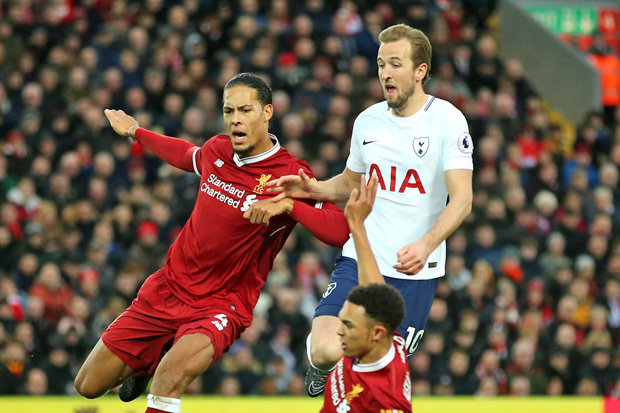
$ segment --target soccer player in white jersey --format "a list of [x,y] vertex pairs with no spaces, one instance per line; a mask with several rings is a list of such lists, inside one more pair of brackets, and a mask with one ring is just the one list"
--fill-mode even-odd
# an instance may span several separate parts
[[[472,198],[473,145],[466,120],[461,112],[450,103],[425,93],[422,86],[429,75],[432,49],[427,35],[402,23],[383,30],[379,35],[380,45],[377,58],[378,72],[386,100],[368,108],[357,117],[354,125],[350,152],[344,172],[326,181],[317,182],[310,179],[303,173],[282,177],[271,183],[270,191],[283,191],[278,197],[305,198],[343,202],[347,200],[352,190],[359,187],[360,175],[377,176],[379,185],[373,210],[365,222],[373,252],[386,282],[397,288],[406,299],[406,316],[397,331],[406,338],[407,352],[413,353],[421,340],[439,278],[445,274],[445,240],[461,223],[471,210]],[[315,398],[323,391],[326,376],[342,354],[336,331],[340,323],[337,317],[349,291],[357,284],[357,264],[354,245],[351,239],[343,247],[342,255],[338,258],[329,284],[316,310],[308,343],[308,353],[312,366],[306,374],[306,392]]]

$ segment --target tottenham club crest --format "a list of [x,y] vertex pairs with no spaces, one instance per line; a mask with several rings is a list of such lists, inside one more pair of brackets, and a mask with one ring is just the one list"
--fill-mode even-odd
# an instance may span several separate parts
[[424,156],[428,150],[429,142],[429,137],[414,137],[413,142],[413,149],[416,154],[420,157]]
[[473,151],[473,142],[471,137],[469,133],[465,132],[459,136],[457,143],[458,147],[460,151],[466,154],[471,154]]

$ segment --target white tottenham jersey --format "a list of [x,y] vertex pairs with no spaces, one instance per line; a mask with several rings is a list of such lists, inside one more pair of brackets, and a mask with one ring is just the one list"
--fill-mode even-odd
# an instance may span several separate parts
[[[473,145],[466,120],[462,113],[449,102],[429,95],[424,107],[411,116],[405,118],[394,116],[385,101],[369,107],[358,116],[354,124],[350,152],[346,166],[354,172],[366,174],[367,178],[376,173],[379,179],[377,193],[372,212],[365,221],[370,243],[380,270],[384,276],[405,279],[432,279],[445,275],[445,240],[430,255],[422,270],[414,275],[399,273],[393,267],[397,262],[397,253],[405,246],[419,239],[428,232],[446,206],[448,195],[444,175],[445,171],[453,169],[473,169],[472,155]],[[342,255],[357,259],[353,240],[349,239],[343,248]]]

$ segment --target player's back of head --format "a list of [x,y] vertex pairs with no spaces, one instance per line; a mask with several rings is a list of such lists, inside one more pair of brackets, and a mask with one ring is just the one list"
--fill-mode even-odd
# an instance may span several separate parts
[[405,313],[405,304],[402,295],[392,286],[385,284],[370,284],[365,286],[358,286],[351,290],[347,297],[347,301],[360,306],[364,307],[366,314],[374,320],[383,325],[387,328],[391,336],[403,320]]

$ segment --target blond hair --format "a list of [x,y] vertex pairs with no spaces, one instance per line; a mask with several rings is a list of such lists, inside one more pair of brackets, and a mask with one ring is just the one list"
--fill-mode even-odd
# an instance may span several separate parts
[[428,38],[421,30],[413,28],[404,24],[396,24],[385,29],[379,34],[378,38],[381,43],[385,43],[397,41],[401,39],[407,39],[411,45],[412,54],[411,58],[415,67],[419,66],[422,62],[427,64],[427,71],[423,81],[424,83],[430,78],[430,74],[432,53],[432,47]]

